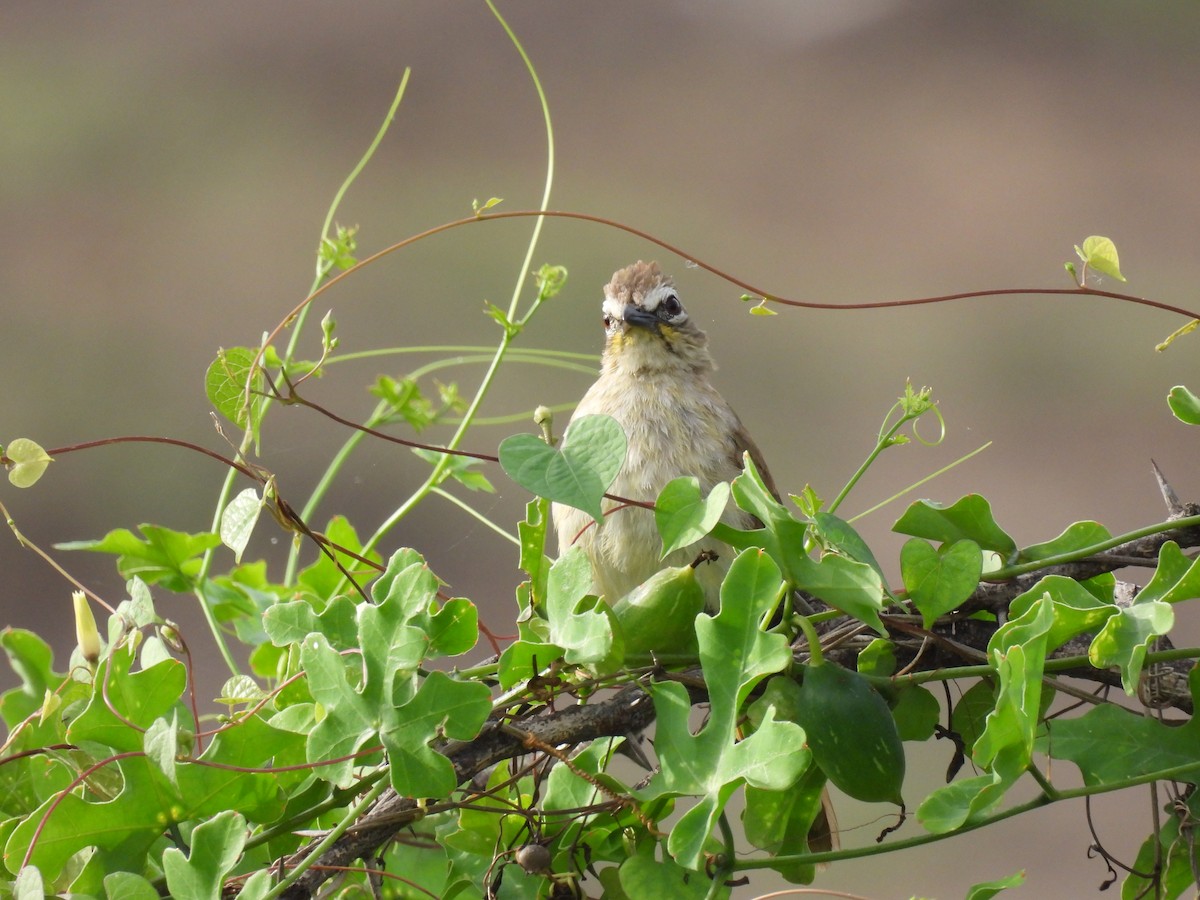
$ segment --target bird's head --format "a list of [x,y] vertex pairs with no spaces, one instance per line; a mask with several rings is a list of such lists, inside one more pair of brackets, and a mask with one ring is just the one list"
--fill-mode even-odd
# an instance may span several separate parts
[[623,372],[635,374],[669,371],[707,372],[713,368],[705,333],[694,324],[680,301],[672,279],[662,273],[657,263],[638,262],[617,271],[604,289],[603,316],[606,338],[603,366],[605,372]]

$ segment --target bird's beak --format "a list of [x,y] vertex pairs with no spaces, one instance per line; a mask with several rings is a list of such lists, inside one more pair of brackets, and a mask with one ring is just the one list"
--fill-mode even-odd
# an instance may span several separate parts
[[655,331],[659,330],[660,321],[655,315],[634,304],[626,304],[622,313],[623,320],[629,325]]

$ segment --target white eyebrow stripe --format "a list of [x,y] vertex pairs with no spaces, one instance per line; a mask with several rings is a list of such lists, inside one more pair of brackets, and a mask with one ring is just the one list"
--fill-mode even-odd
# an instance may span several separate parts
[[606,297],[603,303],[602,308],[604,314],[616,320],[623,320],[624,303],[616,298],[610,297]]
[[641,306],[648,312],[655,312],[662,301],[667,297],[675,293],[674,287],[670,285],[659,285],[647,292],[642,302]]

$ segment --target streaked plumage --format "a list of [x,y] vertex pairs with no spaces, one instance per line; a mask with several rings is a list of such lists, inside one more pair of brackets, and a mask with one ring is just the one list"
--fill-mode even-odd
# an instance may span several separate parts
[[[657,263],[638,262],[616,272],[604,289],[603,309],[606,339],[600,375],[578,405],[572,419],[599,412],[614,417],[625,430],[629,441],[626,462],[609,492],[615,495],[653,502],[666,483],[681,475],[696,476],[705,495],[717,482],[730,481],[741,472],[743,452],[748,450],[770,485],[769,476],[758,451],[732,409],[709,382],[714,367],[705,335],[692,321],[681,304],[672,279],[662,273]],[[719,584],[733,554],[725,545],[710,539],[676,552],[662,562],[659,558],[661,546],[651,511],[629,507],[610,513],[600,528],[582,511],[556,504],[553,514],[561,554],[578,542],[591,559],[596,590],[613,602],[665,566],[690,564],[703,549],[717,552],[718,563],[705,565],[698,571],[710,609],[717,606]],[[723,519],[738,527],[752,527],[753,519],[730,504]],[[617,504],[606,500],[606,511]]]

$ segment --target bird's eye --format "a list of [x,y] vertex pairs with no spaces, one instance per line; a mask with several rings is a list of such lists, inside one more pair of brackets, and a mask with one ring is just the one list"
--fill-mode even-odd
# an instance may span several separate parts
[[613,320],[612,316],[606,314],[603,317],[603,323],[606,330],[610,328]]
[[661,301],[659,308],[662,314],[669,318],[673,318],[677,316],[682,312],[683,308],[681,303],[677,296],[670,294]]

